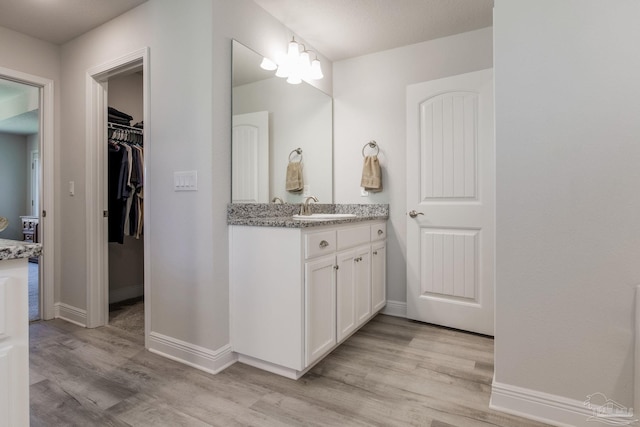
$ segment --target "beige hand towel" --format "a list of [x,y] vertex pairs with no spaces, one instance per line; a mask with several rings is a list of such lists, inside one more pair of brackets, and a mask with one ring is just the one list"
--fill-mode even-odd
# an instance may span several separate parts
[[368,191],[377,192],[382,191],[382,177],[380,165],[377,156],[373,155],[374,156],[366,156],[364,160],[363,172],[362,173],[361,185],[364,189]]
[[304,185],[303,181],[302,166],[302,162],[289,162],[287,167],[286,176],[286,190],[292,192],[298,192],[303,190]]

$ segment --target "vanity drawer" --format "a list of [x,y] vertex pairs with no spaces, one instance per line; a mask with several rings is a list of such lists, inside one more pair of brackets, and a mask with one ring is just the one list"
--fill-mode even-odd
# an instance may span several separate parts
[[351,227],[350,228],[340,229],[337,232],[338,246],[338,250],[340,250],[356,246],[370,242],[370,225],[365,226]]
[[320,232],[305,234],[305,257],[310,258],[330,253],[336,250],[336,230],[329,230]]
[[382,240],[386,238],[386,223],[378,223],[380,224],[375,224],[371,225],[371,241],[380,240]]

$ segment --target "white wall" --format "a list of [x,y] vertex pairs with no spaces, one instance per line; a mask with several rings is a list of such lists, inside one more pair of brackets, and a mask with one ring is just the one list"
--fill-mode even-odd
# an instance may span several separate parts
[[55,287],[54,292],[56,301],[59,297],[59,286],[61,279],[61,219],[59,214],[60,210],[60,186],[59,182],[60,172],[60,152],[59,146],[60,136],[60,100],[61,96],[60,85],[60,47],[5,28],[0,26],[0,67],[52,80],[54,87],[54,117],[45,118],[45,120],[53,120],[54,129],[53,146],[44,147],[54,153],[54,206],[55,220],[54,229],[55,249],[54,253],[44,255],[54,258],[54,279]]
[[[387,299],[405,303],[406,298],[406,85],[492,67],[492,28],[479,30],[355,58],[334,63],[334,182],[336,203],[390,203],[390,218],[388,226],[388,238]],[[362,146],[370,140],[376,140],[380,148],[379,158],[383,171],[383,192],[371,193],[369,197],[360,197],[360,180],[362,168]]]
[[27,195],[27,182],[26,178],[27,170],[26,166],[27,150],[26,136],[22,135],[17,135],[0,133],[0,216],[5,217],[9,220],[9,225],[4,231],[0,232],[0,238],[18,240],[23,240],[20,216],[29,214],[25,210]]
[[494,13],[497,146],[497,257],[495,381],[506,385],[567,398],[579,406],[589,394],[599,392],[627,407],[632,406],[634,286],[640,284],[640,111],[640,51],[637,44],[640,39],[640,3],[634,0],[496,0]]
[[[280,23],[250,1],[194,0],[183,2],[168,0],[150,0],[131,11],[73,40],[62,47],[63,105],[60,181],[64,189],[69,181],[76,182],[76,194],[73,198],[65,192],[60,195],[62,230],[62,283],[59,301],[81,310],[86,309],[85,150],[85,79],[87,70],[146,46],[150,46],[150,123],[146,123],[145,155],[148,162],[145,209],[150,211],[150,224],[145,224],[145,232],[150,235],[151,253],[147,254],[151,263],[152,308],[151,331],[211,351],[224,347],[229,341],[228,278],[228,244],[226,218],[226,206],[230,199],[231,71],[231,38],[236,37],[248,46],[258,50],[277,41],[285,46],[290,34]],[[198,170],[198,192],[173,192],[173,171]],[[330,88],[331,72],[323,82]]]
[[132,126],[137,123],[143,121],[143,76],[141,72],[135,72],[130,74],[119,76],[109,79],[108,86],[108,105],[128,114],[133,117],[131,124]]
[[[195,0],[187,3],[168,0],[150,0],[137,8],[62,46],[63,82],[63,135],[61,179],[64,186],[69,181],[76,182],[76,196],[62,195],[63,216],[63,252],[61,302],[80,309],[86,309],[85,151],[85,80],[87,70],[147,46],[151,49],[149,70],[151,87],[150,123],[146,123],[145,156],[148,162],[145,191],[145,208],[150,214],[150,222],[144,226],[150,240],[151,253],[145,254],[150,258],[151,302],[151,331],[208,349],[216,349],[228,343],[228,321],[219,322],[217,313],[228,311],[227,284],[226,238],[224,254],[217,256],[213,231],[215,221],[225,221],[213,213],[213,199],[225,199],[228,192],[226,185],[219,191],[211,176],[214,166],[212,132],[212,9],[210,0]],[[173,171],[198,170],[198,192],[173,192]],[[228,162],[227,158],[216,162]]]

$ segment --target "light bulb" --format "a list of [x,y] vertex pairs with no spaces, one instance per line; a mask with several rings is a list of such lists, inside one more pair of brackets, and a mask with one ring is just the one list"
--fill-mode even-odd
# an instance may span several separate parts
[[322,79],[323,77],[323,73],[322,73],[320,61],[316,58],[311,62],[311,65],[310,78],[315,80]]
[[297,73],[292,73],[289,77],[288,76],[287,83],[294,84],[300,84],[302,81],[300,77]]
[[299,46],[297,42],[296,43],[294,39],[292,39],[288,46],[288,56],[289,60],[293,63],[298,60],[299,56]]
[[289,76],[289,68],[286,63],[281,63],[283,64],[279,65],[275,74],[278,77],[284,78]]
[[269,59],[265,57],[264,57],[260,65],[261,68],[265,70],[272,71],[277,69],[277,65],[272,61]]
[[300,55],[298,65],[299,63],[299,75],[303,78],[309,78],[310,76],[311,68],[309,55],[307,51],[303,51]]

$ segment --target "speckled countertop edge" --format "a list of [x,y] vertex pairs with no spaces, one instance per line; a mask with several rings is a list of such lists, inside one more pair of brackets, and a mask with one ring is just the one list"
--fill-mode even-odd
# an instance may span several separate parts
[[267,227],[300,228],[308,228],[329,225],[352,223],[375,220],[387,220],[389,216],[360,216],[362,217],[347,218],[331,220],[295,220],[290,217],[270,217],[256,218],[232,219],[228,220],[228,225],[256,226]]
[[357,217],[318,221],[316,220],[295,220],[291,217],[299,212],[300,204],[228,204],[227,219],[228,225],[293,228],[308,228],[376,220],[387,220],[389,216],[389,204],[311,204],[311,213],[352,213]]
[[11,240],[7,239],[0,239],[0,261],[5,260],[38,257],[42,252],[42,245],[39,243],[35,243]]

